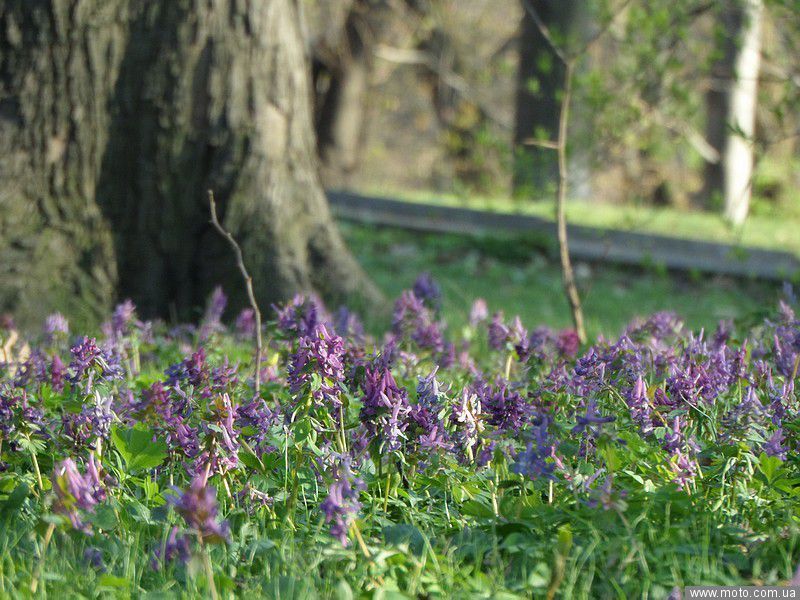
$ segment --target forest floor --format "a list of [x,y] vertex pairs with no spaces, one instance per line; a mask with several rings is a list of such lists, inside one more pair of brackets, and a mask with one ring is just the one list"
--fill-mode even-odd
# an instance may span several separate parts
[[[559,265],[522,241],[420,233],[342,223],[340,227],[350,248],[370,275],[391,299],[410,286],[421,272],[430,272],[444,290],[444,310],[452,327],[459,328],[466,322],[472,300],[477,297],[484,297],[490,306],[504,311],[507,316],[519,315],[524,322],[534,325],[545,324],[554,327],[567,327],[570,322],[568,307],[564,298]],[[589,335],[618,335],[623,327],[634,318],[665,310],[677,312],[692,329],[713,329],[720,320],[733,319],[751,321],[763,319],[765,309],[774,307],[780,286],[758,281],[746,281],[720,276],[671,274],[657,268],[644,270],[578,263],[577,270]],[[374,328],[386,327],[386,323],[372,322]]]

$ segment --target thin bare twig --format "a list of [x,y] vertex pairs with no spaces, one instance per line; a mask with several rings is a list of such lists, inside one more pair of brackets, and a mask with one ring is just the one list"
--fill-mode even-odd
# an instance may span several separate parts
[[251,308],[253,309],[255,317],[255,347],[256,351],[255,368],[255,390],[257,396],[260,391],[261,364],[263,348],[262,341],[261,313],[256,301],[251,277],[244,264],[243,255],[240,247],[231,233],[224,229],[218,220],[214,195],[212,190],[208,190],[209,203],[211,219],[211,223],[220,234],[225,237],[233,249],[236,257],[237,265],[245,281],[246,289]]
[[575,63],[571,60],[565,63],[565,85],[560,108],[558,140],[557,145],[559,180],[558,184],[556,210],[557,214],[557,234],[559,245],[563,284],[570,306],[576,332],[582,345],[587,341],[580,298],[575,281],[573,269],[569,252],[565,208],[568,186],[567,155],[567,131],[572,93],[572,86]]

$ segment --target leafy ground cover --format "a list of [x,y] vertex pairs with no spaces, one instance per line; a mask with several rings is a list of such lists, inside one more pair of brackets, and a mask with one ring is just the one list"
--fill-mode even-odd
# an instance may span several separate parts
[[[718,213],[637,204],[621,205],[576,201],[569,202],[566,207],[567,221],[575,225],[648,233],[680,238],[708,241],[791,252],[800,257],[800,242],[796,233],[800,220],[799,204],[796,198],[776,206],[764,200],[755,199],[752,213],[741,227],[733,227]],[[554,220],[553,199],[534,202],[494,196],[460,195],[409,190],[367,189],[366,193],[419,203],[461,207],[505,213],[531,215]]]
[[378,339],[365,335],[356,316],[344,309],[331,314],[315,299],[300,297],[270,313],[258,393],[254,388],[253,313],[244,310],[229,329],[221,324],[226,298],[215,291],[199,327],[140,322],[130,302],[119,305],[97,339],[71,332],[64,318],[54,314],[29,346],[5,323],[0,398],[0,596],[65,596],[348,598],[666,597],[675,586],[692,584],[780,583],[790,579],[798,559],[798,407],[795,386],[800,358],[800,327],[791,295],[765,320],[751,326],[725,322],[707,334],[692,332],[674,314],[662,313],[631,323],[620,335],[580,348],[573,331],[531,327],[476,300],[463,327],[452,330],[442,323],[442,290],[425,275],[397,299],[391,329]]

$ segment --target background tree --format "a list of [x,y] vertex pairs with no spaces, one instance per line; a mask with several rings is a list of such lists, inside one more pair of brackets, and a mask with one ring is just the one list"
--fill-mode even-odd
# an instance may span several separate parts
[[561,102],[559,95],[564,88],[565,67],[543,35],[542,30],[531,16],[532,10],[536,12],[557,45],[566,46],[568,37],[573,33],[577,13],[582,3],[575,0],[521,0],[523,8],[520,26],[514,140],[516,154],[513,175],[513,185],[516,194],[529,195],[534,190],[539,198],[553,192],[558,179],[558,162],[555,153],[531,142],[535,141],[552,140],[558,137]]
[[371,91],[376,47],[393,23],[396,11],[389,3],[382,0],[342,0],[337,2],[323,1],[312,6],[311,19],[312,76],[314,96],[314,121],[317,138],[317,149],[321,165],[323,182],[330,187],[340,187],[346,184],[361,162],[367,121],[367,95]]
[[299,290],[315,289],[334,299],[353,294],[372,302],[380,297],[346,249],[332,221],[317,175],[305,47],[297,4],[288,0],[247,3],[228,0],[143,3],[130,0],[11,0],[0,6],[0,261],[0,310],[13,310],[23,321],[55,308],[88,318],[103,310],[117,294],[133,297],[144,315],[190,316],[216,282],[244,294],[228,249],[208,222],[206,189],[215,189],[224,226],[240,241],[260,302],[275,301]]

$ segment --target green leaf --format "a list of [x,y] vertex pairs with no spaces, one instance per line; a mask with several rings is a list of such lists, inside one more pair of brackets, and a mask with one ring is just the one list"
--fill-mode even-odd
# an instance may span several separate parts
[[759,460],[758,469],[765,477],[768,483],[772,483],[776,478],[776,477],[783,469],[783,463],[779,458],[761,453]]
[[410,524],[398,524],[389,526],[383,528],[383,537],[387,544],[400,546],[399,545],[407,544],[410,552],[418,556],[422,556],[425,546],[425,540],[418,528]]
[[131,429],[123,430],[118,427],[114,427],[111,432],[111,437],[113,444],[124,460],[129,471],[133,471],[151,469],[162,464],[167,457],[167,445],[163,440],[157,439],[151,429],[138,425]]
[[333,597],[337,600],[353,600],[354,596],[351,588],[348,583],[344,580],[340,580],[335,587]]
[[123,589],[129,587],[130,583],[127,579],[121,577],[115,576],[108,574],[104,574],[99,577],[98,582],[99,586],[105,588]]
[[0,506],[0,515],[4,516],[12,514],[20,508],[25,500],[30,495],[30,490],[26,483],[22,483],[14,489],[14,490],[4,502]]

